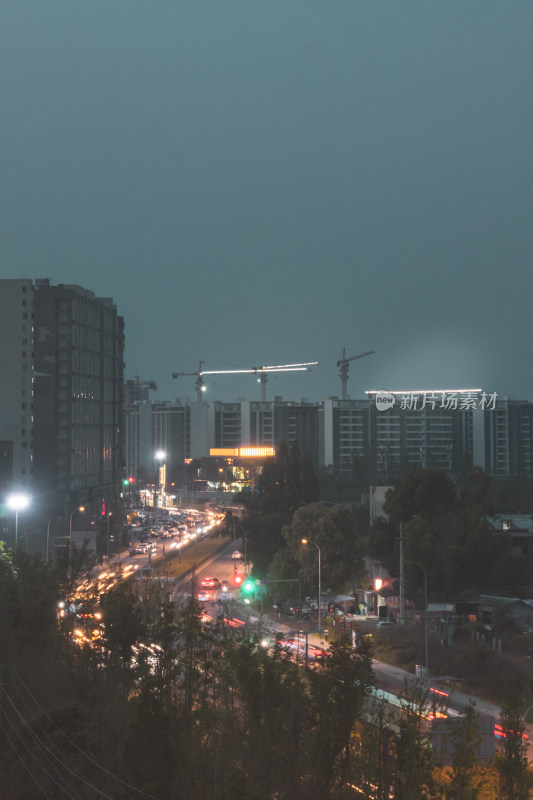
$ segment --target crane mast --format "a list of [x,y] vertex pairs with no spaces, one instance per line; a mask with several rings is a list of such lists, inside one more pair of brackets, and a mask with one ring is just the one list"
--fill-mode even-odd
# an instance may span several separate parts
[[340,373],[342,389],[341,396],[343,400],[348,399],[348,394],[347,390],[349,367],[349,363],[354,360],[374,354],[375,351],[369,351],[347,358],[345,352],[345,348],[343,348],[341,359],[337,361],[337,367],[340,367]]

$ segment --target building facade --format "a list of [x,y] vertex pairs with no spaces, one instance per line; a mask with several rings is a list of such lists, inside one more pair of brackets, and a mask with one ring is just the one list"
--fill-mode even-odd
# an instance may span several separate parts
[[115,497],[124,467],[123,442],[123,413],[124,323],[111,299],[97,297],[90,291],[75,285],[52,285],[49,280],[14,279],[0,281],[1,336],[0,369],[4,390],[0,402],[0,489],[3,495],[13,491],[27,491],[32,497],[32,514],[41,520],[56,513],[66,518],[74,507],[84,504],[94,515]]
[[[182,421],[176,432],[168,425],[166,435],[158,434],[157,423],[146,424],[146,453],[153,453],[159,447],[178,454],[177,459],[207,457],[212,449],[236,449],[242,447],[277,447],[281,441],[297,443],[302,453],[310,453],[316,467],[347,474],[355,473],[371,485],[390,485],[400,475],[413,468],[431,468],[443,470],[456,481],[462,480],[473,466],[480,466],[490,475],[504,477],[533,476],[533,403],[493,397],[490,407],[480,408],[448,402],[399,403],[380,411],[372,400],[330,398],[322,403],[283,401],[280,397],[270,401],[249,401],[171,404],[148,404],[144,412],[131,410],[127,414],[176,414]],[[135,470],[138,458],[128,444],[128,470]]]
[[208,457],[212,449],[237,449],[243,447],[277,447],[282,440],[290,444],[297,443],[302,453],[310,453],[317,468],[323,460],[322,449],[322,430],[323,406],[305,401],[297,402],[285,402],[278,398],[272,401],[261,402],[239,401],[233,403],[216,401],[211,404],[200,402],[152,403],[135,403],[125,408],[126,422],[126,469],[129,475],[141,477],[144,468],[153,462],[155,452],[160,449],[168,454],[167,470],[172,473],[187,459],[199,459]]

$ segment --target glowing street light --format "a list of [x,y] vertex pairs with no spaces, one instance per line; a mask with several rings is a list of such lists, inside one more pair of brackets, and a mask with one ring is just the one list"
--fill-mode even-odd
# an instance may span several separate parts
[[303,537],[300,542],[304,545],[312,544],[317,548],[318,554],[318,625],[320,642],[322,641],[321,626],[321,553],[319,545],[315,542],[309,540]]
[[[158,449],[154,454],[155,468],[155,479],[154,488],[153,503],[154,511],[158,510],[157,509],[157,496],[158,488],[160,484],[160,473],[161,465],[165,460],[167,456],[166,452],[162,449]],[[157,462],[159,462],[159,467],[158,469]]]
[[29,495],[22,493],[15,493],[7,497],[7,504],[9,508],[15,512],[15,546],[18,542],[18,515],[20,511],[23,511],[29,507],[31,501]]
[[112,516],[112,512],[107,513],[107,553],[108,559],[109,561],[110,551],[110,517]]
[[69,540],[71,540],[72,536],[72,521],[73,515],[77,512],[82,513],[86,510],[84,506],[79,506],[72,511],[69,517]]

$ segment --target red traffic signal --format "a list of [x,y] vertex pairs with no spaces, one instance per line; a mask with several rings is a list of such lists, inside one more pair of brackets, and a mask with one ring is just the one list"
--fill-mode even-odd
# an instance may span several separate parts
[[233,579],[234,584],[237,586],[241,586],[243,582],[244,578],[243,577],[240,573],[235,573]]

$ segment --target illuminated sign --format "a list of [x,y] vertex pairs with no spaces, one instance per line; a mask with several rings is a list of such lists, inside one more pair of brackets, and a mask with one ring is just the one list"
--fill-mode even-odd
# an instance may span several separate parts
[[272,447],[243,447],[239,448],[210,448],[210,456],[221,457],[271,457],[275,456],[275,449]]
[[239,448],[239,452],[238,455],[242,457],[272,457],[276,454],[274,448],[270,447],[245,447],[243,448]]
[[371,400],[373,398],[378,411],[385,411],[395,406],[400,410],[420,411],[425,409],[436,410],[495,410],[498,393],[487,393],[480,389],[438,389],[436,390],[411,390],[393,391],[371,390],[366,392]]

